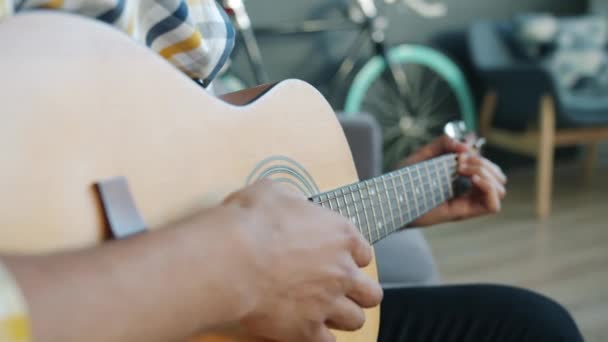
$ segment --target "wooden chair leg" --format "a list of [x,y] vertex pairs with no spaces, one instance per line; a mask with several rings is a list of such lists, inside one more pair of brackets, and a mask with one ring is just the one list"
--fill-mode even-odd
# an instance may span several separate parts
[[544,218],[548,217],[551,211],[552,183],[553,167],[555,147],[555,111],[552,97],[548,95],[544,95],[541,99],[540,105],[539,136],[538,156],[537,165],[537,193],[536,204],[537,214],[539,218]]
[[597,164],[598,148],[598,143],[594,143],[587,144],[586,150],[586,154],[584,163],[585,180],[590,181],[592,177]]
[[480,123],[479,127],[480,131],[480,135],[483,137],[487,137],[490,132],[495,110],[497,101],[497,93],[494,91],[488,91],[484,96],[481,104],[480,111]]

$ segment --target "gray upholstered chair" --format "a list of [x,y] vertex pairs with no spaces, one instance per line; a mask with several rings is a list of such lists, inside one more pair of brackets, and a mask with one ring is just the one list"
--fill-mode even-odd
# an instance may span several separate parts
[[[473,65],[486,90],[480,113],[480,132],[490,144],[515,152],[531,156],[537,159],[537,188],[536,201],[537,215],[542,218],[550,215],[554,150],[559,146],[585,144],[588,148],[586,167],[588,175],[594,169],[598,142],[608,139],[608,24],[604,18],[561,18],[541,17],[539,25],[532,23],[539,28],[538,36],[546,36],[542,43],[529,42],[520,32],[528,32],[527,36],[534,36],[530,30],[521,31],[527,20],[493,21],[479,21],[473,24],[468,33],[468,43]],[[583,42],[603,36],[603,41]],[[589,67],[595,67],[595,72],[589,72]]]
[[[384,288],[396,287],[432,285],[439,283],[439,273],[429,246],[422,232],[417,229],[410,229],[392,235],[376,244],[375,249],[380,280]],[[350,146],[358,173],[361,180],[367,179],[380,175],[382,171],[382,140],[380,127],[372,116],[363,113],[355,116],[338,116]]]

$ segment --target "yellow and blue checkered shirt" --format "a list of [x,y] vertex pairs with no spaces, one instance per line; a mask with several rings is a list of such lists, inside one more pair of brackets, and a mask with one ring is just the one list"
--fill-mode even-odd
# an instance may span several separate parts
[[0,20],[4,17],[24,11],[35,9],[58,9],[97,19],[119,28],[158,53],[190,77],[199,80],[205,87],[215,77],[226,62],[234,45],[235,30],[223,9],[213,0],[0,0]]
[[27,314],[25,301],[14,280],[4,267],[0,262],[0,342],[27,342],[31,340],[29,323]]
[[[115,26],[158,53],[190,77],[199,80],[205,87],[215,77],[227,60],[234,44],[234,30],[227,16],[214,0],[0,0],[0,26],[1,19],[20,12],[35,9],[58,9],[94,18]],[[30,333],[25,302],[15,282],[5,268],[0,263],[0,342],[30,342]]]

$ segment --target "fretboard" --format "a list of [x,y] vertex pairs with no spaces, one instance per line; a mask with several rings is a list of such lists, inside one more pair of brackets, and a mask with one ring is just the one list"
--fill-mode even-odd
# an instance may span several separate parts
[[367,240],[372,244],[395,232],[454,196],[453,185],[457,164],[455,155],[449,154],[401,169],[378,177],[361,182],[352,184],[313,196],[311,201],[339,213],[353,221]]

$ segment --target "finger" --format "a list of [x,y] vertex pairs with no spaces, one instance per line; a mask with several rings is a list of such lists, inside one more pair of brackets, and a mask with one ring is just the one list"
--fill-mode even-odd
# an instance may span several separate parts
[[506,189],[504,185],[496,180],[497,179],[492,178],[491,180],[492,184],[496,190],[501,201],[502,200],[506,197]]
[[463,153],[469,150],[471,148],[465,143],[463,143],[451,138],[447,135],[443,135],[436,140],[434,144],[431,145],[431,149],[435,156],[446,153]]
[[471,176],[477,175],[489,182],[498,193],[501,199],[506,196],[506,189],[503,184],[503,183],[496,179],[496,176],[492,172],[487,170],[484,166],[476,165],[470,165],[466,164],[461,166],[459,171],[461,175],[473,177]]
[[483,178],[476,174],[477,175],[473,175],[472,180],[473,184],[477,186],[482,191],[484,200],[484,204],[489,211],[495,213],[500,212],[501,205],[497,191],[493,187],[491,183]]
[[443,154],[448,153],[463,153],[469,150],[469,148],[466,144],[453,139],[446,135],[443,135],[428,145],[426,151],[427,155],[427,159]]
[[360,306],[366,308],[374,307],[380,303],[383,296],[383,292],[382,288],[378,282],[370,277],[358,268],[354,274],[352,286],[347,292],[347,296]]
[[362,308],[350,299],[346,297],[341,297],[336,302],[331,314],[329,315],[326,323],[328,327],[339,330],[352,331],[360,329],[365,324],[365,314]]
[[345,233],[347,242],[353,259],[358,267],[364,267],[368,266],[372,259],[372,248],[370,244],[349,220],[345,220],[340,216]]
[[306,342],[313,341],[332,342],[336,341],[335,336],[330,332],[328,328],[324,322],[312,321],[300,321],[297,326],[291,328],[290,330],[287,330],[287,334],[282,335],[288,335],[272,341],[283,341]]
[[331,332],[326,325],[322,324],[321,324],[318,329],[315,335],[317,336],[312,336],[312,339],[304,340],[307,342],[311,341],[330,342],[335,342],[336,338]]
[[451,200],[451,212],[455,220],[459,220],[483,215],[488,213],[488,209],[483,205],[471,199],[471,196],[463,196]]
[[480,156],[467,153],[459,156],[459,165],[467,165],[482,166],[492,173],[500,183],[505,184],[507,180],[506,176],[498,166],[487,159]]
[[500,167],[489,160],[485,158],[481,158],[483,164],[486,168],[487,169],[491,171],[502,184],[506,184],[507,180],[506,176]]
[[469,147],[465,144],[451,138],[446,135],[442,135],[431,143],[422,148],[417,152],[406,160],[403,166],[413,164],[436,157],[443,154],[450,153],[463,153],[469,150]]

